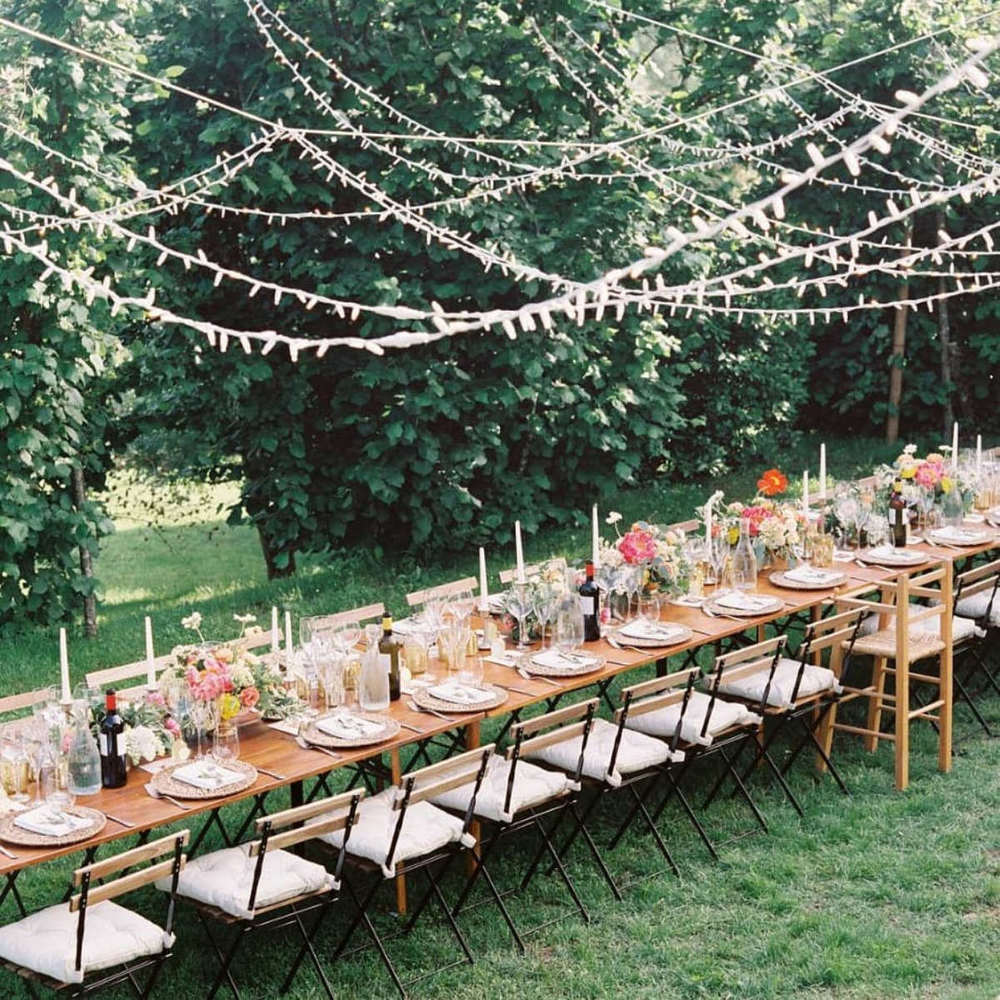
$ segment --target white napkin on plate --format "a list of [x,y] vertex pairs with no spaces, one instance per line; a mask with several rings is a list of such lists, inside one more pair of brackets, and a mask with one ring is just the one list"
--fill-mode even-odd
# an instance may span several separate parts
[[783,573],[784,577],[795,582],[807,584],[822,584],[842,578],[843,573],[807,566],[799,566],[792,570]]
[[350,713],[341,712],[319,719],[315,723],[315,727],[322,732],[332,737],[340,739],[352,739],[365,738],[378,735],[385,729],[383,725]]
[[548,649],[533,655],[530,661],[541,666],[559,669],[575,668],[579,669],[591,665],[599,664],[599,658],[587,654],[579,653],[566,654],[557,649]]
[[636,620],[629,623],[618,630],[618,635],[643,640],[668,642],[679,641],[686,635],[686,631],[683,627],[669,623],[655,623],[642,620]]
[[914,562],[923,561],[925,557],[921,554],[884,544],[869,550],[867,554],[869,558]]
[[81,829],[91,826],[91,820],[69,814],[53,806],[43,805],[18,816],[14,821],[15,825],[28,831],[46,836],[61,837],[71,834]]
[[500,656],[490,656],[484,658],[485,662],[493,663],[501,666],[510,667],[517,667],[521,665],[521,656],[512,652],[508,652]]
[[422,630],[422,623],[412,616],[393,621],[393,632],[404,636],[413,634]]
[[462,705],[473,705],[494,700],[494,692],[461,684],[453,681],[449,681],[427,688],[428,692],[436,699]]
[[718,606],[733,609],[751,611],[767,610],[773,607],[777,601],[773,598],[752,595],[739,591],[734,591],[719,596],[715,601]]
[[244,774],[240,772],[231,770],[209,761],[196,761],[184,765],[171,772],[173,778],[186,784],[205,790],[212,790],[238,782],[244,778]]

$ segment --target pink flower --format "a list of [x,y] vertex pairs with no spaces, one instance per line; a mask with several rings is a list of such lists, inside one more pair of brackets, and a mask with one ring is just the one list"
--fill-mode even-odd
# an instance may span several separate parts
[[639,564],[653,561],[656,555],[656,543],[652,535],[638,528],[633,528],[620,539],[618,547],[626,562],[630,564]]
[[174,738],[179,738],[181,734],[181,730],[179,724],[171,717],[167,717],[163,723],[165,730],[171,734]]
[[255,707],[261,697],[257,688],[252,686],[244,689],[240,694],[240,700],[243,707],[249,709]]
[[943,467],[937,463],[925,461],[918,466],[914,477],[916,482],[923,487],[928,488],[932,488],[938,485],[942,477]]
[[148,704],[160,707],[162,707],[166,704],[164,696],[158,691],[148,691],[146,694],[146,700]]

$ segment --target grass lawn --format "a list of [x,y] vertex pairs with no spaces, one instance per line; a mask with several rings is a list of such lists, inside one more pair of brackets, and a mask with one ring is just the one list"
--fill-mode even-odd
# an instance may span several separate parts
[[[837,761],[853,794],[845,799],[830,780],[815,785],[806,767],[796,770],[793,784],[807,812],[803,820],[761,779],[759,800],[770,824],[769,834],[739,837],[722,847],[723,862],[712,863],[681,813],[668,810],[662,828],[681,868],[681,879],[663,873],[638,883],[616,904],[582,850],[571,855],[571,870],[594,920],[588,927],[573,917],[531,936],[528,956],[518,956],[496,911],[485,906],[462,918],[477,958],[475,966],[455,968],[414,988],[414,996],[485,1000],[544,997],[710,1000],[717,998],[943,998],[994,998],[1000,995],[1000,743],[974,734],[958,743],[952,774],[938,774],[933,732],[924,725],[914,731],[910,789],[901,795],[892,790],[891,746],[869,756],[851,737],[838,736]],[[185,639],[178,620],[196,607],[206,616],[209,634],[227,638],[236,631],[231,614],[253,610],[265,625],[271,603],[288,606],[294,615],[332,611],[380,599],[401,613],[405,591],[476,570],[474,555],[420,567],[409,558],[379,561],[359,550],[308,562],[296,579],[268,584],[253,532],[227,528],[212,517],[213,499],[193,494],[190,507],[156,530],[118,514],[119,532],[109,540],[97,568],[104,586],[98,641],[71,640],[73,675],[142,656],[142,615],[152,614],[159,649]],[[58,680],[55,631],[39,629],[5,641],[0,669],[0,692],[7,693]],[[178,923],[178,958],[164,971],[159,996],[203,996],[213,959],[199,923],[182,907]],[[687,517],[710,487],[665,484],[598,499],[603,508],[665,521]],[[252,939],[237,973],[249,997],[274,997],[294,947],[288,934]],[[367,954],[330,971],[343,996],[394,996],[390,982]],[[407,975],[435,956],[446,934],[435,917],[389,947]],[[661,859],[638,828],[607,858],[616,873],[628,877],[655,874]],[[829,443],[829,470],[841,478],[862,472],[894,450],[855,440]],[[69,860],[26,872],[19,884],[29,906],[58,900],[72,864]],[[514,907],[519,922],[528,927],[555,914],[564,902],[553,881],[541,877]],[[527,541],[527,558],[586,551],[590,528],[582,522],[576,531],[551,532]],[[749,829],[750,817],[736,800],[723,800],[706,813],[713,834],[720,841]],[[513,842],[500,852],[495,874],[513,880],[533,845]],[[305,968],[288,996],[308,1000],[324,995]],[[816,464],[814,439],[781,466],[788,471]],[[750,495],[760,468],[730,478],[730,495]],[[156,892],[134,898],[151,916],[160,914]],[[27,995],[9,974],[3,974],[1,996]],[[512,552],[491,556],[491,574],[513,561]],[[321,938],[321,949],[333,947],[335,919]],[[966,714],[956,716],[958,735],[972,733]],[[985,706],[1000,730],[1000,702]],[[610,815],[599,830],[605,841],[614,826]],[[395,919],[386,905],[380,920],[390,929]]]

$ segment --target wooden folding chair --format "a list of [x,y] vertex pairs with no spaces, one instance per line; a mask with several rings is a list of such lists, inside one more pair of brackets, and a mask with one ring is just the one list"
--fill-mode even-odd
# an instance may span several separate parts
[[[100,688],[113,685],[120,696],[143,693],[146,689],[145,683],[125,688],[121,687],[122,682],[141,678],[146,679],[149,664],[143,659],[123,665],[95,670],[85,673],[86,686],[93,688]],[[154,669],[157,675],[174,662],[172,654],[165,654],[153,659]]]
[[475,577],[467,577],[407,593],[406,598],[407,605],[412,608],[430,601],[447,599],[467,591],[474,591],[478,586],[478,582]]
[[[246,845],[225,848],[192,860],[176,886],[177,897],[193,905],[220,966],[206,996],[211,1000],[225,982],[238,1000],[240,994],[231,970],[238,951],[251,934],[268,929],[295,928],[303,943],[285,978],[281,993],[288,990],[304,957],[308,955],[328,997],[333,1000],[333,992],[313,943],[322,921],[339,896],[341,871],[346,848],[364,791],[359,789],[259,818],[255,825],[260,838]],[[290,852],[288,848],[340,830],[343,840],[332,875],[321,865]],[[213,923],[234,929],[228,945],[221,944],[212,929]],[[305,917],[316,913],[310,928],[306,926]]]
[[314,635],[333,632],[352,622],[363,622],[373,619],[381,619],[385,613],[384,603],[379,602],[364,606],[326,615],[312,616],[313,628]]
[[[407,986],[453,966],[475,961],[440,886],[452,863],[477,845],[471,829],[476,799],[494,744],[464,753],[406,775],[399,784],[365,800],[358,812],[358,826],[345,856],[350,873],[345,872],[343,880],[357,912],[332,956],[331,962],[341,957],[359,925],[363,926],[400,995],[405,998]],[[404,868],[407,876],[422,874],[427,884],[426,891],[411,912],[401,932],[409,935],[433,896],[464,957],[403,982],[368,911],[380,886],[394,881]],[[467,810],[461,820],[431,803],[449,790],[472,784]],[[339,849],[344,845],[342,833],[324,834],[319,840]],[[372,876],[368,886],[361,884],[365,876]]]
[[[622,690],[619,714],[627,728],[667,741],[672,751],[683,753],[684,759],[679,768],[665,767],[662,772],[665,794],[651,816],[656,823],[672,797],[676,797],[686,815],[713,858],[719,860],[716,847],[683,790],[682,783],[695,763],[755,739],[761,720],[761,716],[721,699],[713,685],[707,693],[696,688],[701,678],[700,667],[692,667],[630,686]],[[634,807],[624,818],[609,846],[614,847],[633,821],[638,806]],[[652,782],[647,788],[643,802],[658,789]],[[766,827],[754,804],[750,801],[760,823]]]
[[[490,896],[486,901],[497,905],[519,950],[525,953],[524,936],[562,919],[565,915],[541,922],[528,929],[518,929],[503,897],[525,892],[546,854],[558,873],[577,910],[586,923],[590,919],[553,841],[564,819],[575,807],[580,787],[580,775],[588,736],[599,700],[593,699],[511,726],[513,741],[504,754],[491,756],[475,804],[474,819],[487,834],[480,834],[480,847],[475,866],[453,910],[456,916],[467,907],[466,902],[481,877],[487,886]],[[516,888],[503,893],[497,886],[487,864],[504,837],[531,830],[538,836],[539,844]],[[578,737],[581,742],[577,770],[572,775],[539,767],[521,759],[525,755]],[[471,783],[448,791],[434,800],[436,805],[463,815],[467,809],[472,790]],[[543,821],[550,817],[548,827]]]
[[[899,576],[894,582],[881,582],[882,601],[843,597],[837,599],[837,607],[858,608],[868,615],[878,616],[878,630],[858,637],[853,644],[852,656],[865,655],[873,657],[872,682],[861,687],[845,686],[839,704],[863,698],[868,702],[867,722],[862,727],[837,721],[838,705],[832,706],[823,727],[821,740],[823,752],[829,757],[835,731],[863,736],[865,748],[873,753],[882,739],[895,744],[895,785],[900,791],[909,785],[909,724],[917,718],[938,723],[938,768],[945,773],[951,769],[953,685],[953,634],[952,563],[946,559],[933,568]],[[911,708],[911,681],[937,688],[932,701]],[[930,659],[939,659],[939,674],[913,671],[912,665]],[[831,657],[831,668],[842,680],[847,661],[846,657]],[[883,714],[889,712],[895,718],[894,732],[882,729]],[[911,605],[911,598],[927,600],[930,606]],[[896,684],[893,692],[886,691],[886,680],[891,677]],[[928,621],[931,626],[918,627]]]
[[[829,771],[844,794],[849,794],[843,779],[830,760],[828,752],[817,735],[843,691],[835,671],[820,664],[824,653],[838,663],[850,655],[858,636],[864,616],[863,609],[855,608],[809,622],[794,658],[780,656],[776,662],[755,671],[745,672],[736,680],[722,682],[718,689],[725,698],[738,700],[751,707],[771,724],[742,778],[746,783],[762,761],[766,761],[799,816],[805,814],[787,782],[786,775],[804,748],[811,743],[818,754],[822,766],[820,772]],[[800,730],[800,737],[779,768],[769,753],[780,735],[793,726]]]
[[[525,567],[525,576],[528,581],[539,576],[546,567],[557,569],[566,570],[567,566],[566,560],[561,558],[544,561],[540,563],[527,565]],[[508,585],[516,579],[516,568],[511,568],[500,571],[500,582],[504,585]]]
[[[0,928],[0,962],[25,979],[30,996],[36,997],[35,984],[78,998],[127,982],[141,999],[150,996],[163,963],[171,956],[174,942],[173,925],[178,876],[186,864],[183,849],[189,840],[187,829],[76,870],[73,875],[70,900],[41,910]],[[162,927],[111,900],[161,879],[166,883],[168,898],[166,921]],[[156,862],[104,882],[98,881],[147,862]],[[149,970],[144,985],[137,977]]]

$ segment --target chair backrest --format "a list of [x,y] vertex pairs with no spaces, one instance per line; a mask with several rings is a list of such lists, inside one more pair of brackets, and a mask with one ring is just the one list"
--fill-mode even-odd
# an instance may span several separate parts
[[956,609],[959,601],[981,594],[988,595],[986,607],[979,617],[980,621],[990,622],[993,608],[997,598],[997,592],[1000,585],[1000,560],[995,560],[956,575],[954,583],[954,602]]
[[[121,682],[141,677],[146,677],[148,668],[147,660],[143,659],[122,665],[91,671],[85,674],[86,683],[90,687],[98,688],[114,684],[117,688]],[[173,662],[173,654],[165,654],[153,659],[154,671],[158,674]]]
[[473,790],[464,819],[463,834],[467,832],[471,824],[476,800],[489,759],[495,748],[494,744],[464,752],[406,775],[398,784],[392,808],[399,813],[386,858],[385,868],[392,869],[393,860],[408,806],[442,795],[449,790],[474,782]]
[[674,523],[666,526],[668,530],[687,534],[686,533],[698,530],[701,526],[701,522],[697,519],[690,519],[683,521]]
[[467,577],[419,590],[405,594],[408,607],[414,607],[429,601],[449,598],[463,592],[475,590],[478,586],[478,582],[475,577]]
[[[663,709],[680,703],[681,707],[674,733],[671,739],[671,749],[676,749],[680,741],[683,722],[695,684],[701,678],[701,670],[697,666],[635,684],[623,689],[620,695],[622,707],[615,712],[615,720],[623,725],[627,719]],[[715,693],[706,711],[701,736],[705,735],[715,699]]]
[[[167,919],[163,930],[169,935],[172,931],[178,878],[187,861],[182,849],[189,843],[189,831],[186,829],[80,868],[73,873],[72,886],[81,890],[71,896],[69,902],[70,912],[78,912],[75,970],[81,970],[86,914],[88,908],[102,901],[116,898],[167,876],[171,876]],[[155,862],[142,869],[132,871],[92,887],[91,883],[148,861]]]
[[788,638],[784,635],[780,635],[717,657],[709,686],[710,693],[715,696],[723,684],[730,684],[767,669],[768,675],[759,704],[761,713],[766,707],[775,672]]
[[513,741],[506,750],[505,755],[511,761],[506,788],[504,811],[509,814],[517,764],[520,757],[581,736],[581,745],[573,781],[579,782],[583,767],[586,749],[595,713],[600,701],[595,698],[552,711],[527,721],[514,723],[510,728]]
[[[795,703],[807,666],[827,650],[838,648],[843,650],[845,659],[850,656],[865,616],[864,610],[860,608],[851,608],[811,622],[806,627],[803,639],[797,651],[799,665],[790,698],[791,702]],[[835,606],[836,601],[825,602],[827,606]]]
[[[540,575],[547,566],[556,569],[560,569],[565,572],[567,568],[567,561],[563,558],[558,558],[545,561],[541,563],[525,565],[525,578],[529,580]],[[514,581],[516,576],[516,567],[500,571],[500,580],[502,584],[507,585]]]
[[376,618],[382,618],[385,613],[384,603],[380,602],[327,615],[312,616],[314,634],[326,631],[334,631],[352,622],[362,622]]
[[[0,698],[0,718],[29,709],[46,701],[50,695],[50,689],[44,688]],[[26,723],[30,722],[30,717],[23,716],[0,721],[0,732],[11,737],[16,737]]]
[[357,820],[358,805],[365,794],[365,789],[348,790],[330,798],[317,800],[260,818],[255,823],[260,839],[249,843],[248,856],[256,859],[247,909],[256,914],[289,905],[288,899],[257,910],[255,904],[267,852],[280,850],[340,830],[345,830],[334,873],[338,882],[342,872],[346,850],[351,831]]

